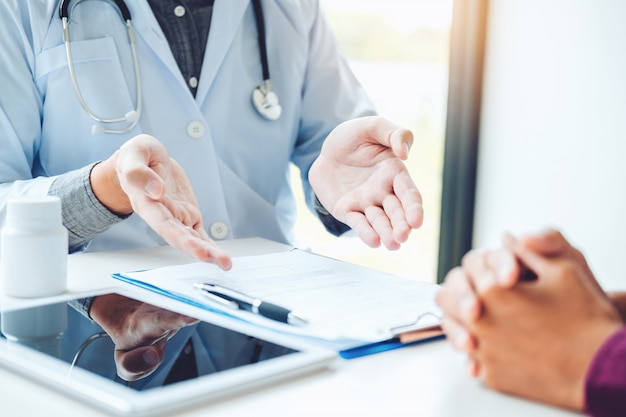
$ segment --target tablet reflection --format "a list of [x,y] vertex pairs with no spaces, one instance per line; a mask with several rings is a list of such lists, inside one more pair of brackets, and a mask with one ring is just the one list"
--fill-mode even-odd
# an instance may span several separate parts
[[144,378],[154,372],[163,361],[165,355],[167,342],[182,328],[198,323],[196,319],[117,294],[109,294],[93,298],[89,314],[94,321],[99,324],[115,345],[113,353],[118,375],[126,381],[133,381]]
[[61,357],[61,338],[67,327],[67,308],[66,303],[59,303],[35,308],[3,312],[0,321],[0,330],[9,342],[9,346],[16,343],[27,346],[55,357]]
[[0,321],[3,336],[8,340],[59,358],[68,363],[139,390],[165,385],[226,370],[295,352],[296,351],[263,340],[155,306],[118,294],[107,294],[93,298],[88,319],[65,303],[2,313]]

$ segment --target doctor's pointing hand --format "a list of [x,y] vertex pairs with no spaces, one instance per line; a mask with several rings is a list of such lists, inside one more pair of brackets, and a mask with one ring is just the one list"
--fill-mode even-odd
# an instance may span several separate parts
[[351,227],[367,245],[377,247],[382,242],[389,249],[394,250],[399,248],[407,239],[411,230],[421,226],[423,218],[423,210],[421,196],[411,178],[403,161],[407,159],[410,148],[413,142],[413,135],[409,130],[401,128],[380,117],[366,117],[345,122],[333,130],[324,143],[320,154],[309,171],[309,178],[318,199],[331,215]]
[[147,135],[139,135],[127,142],[108,159],[94,166],[89,179],[94,193],[101,203],[114,213],[124,216],[136,212],[156,232],[172,246],[201,260],[215,263],[223,269],[229,269],[231,265],[230,258],[208,236],[203,226],[201,213],[192,188],[184,171],[176,161],[170,158],[164,146],[156,139]]

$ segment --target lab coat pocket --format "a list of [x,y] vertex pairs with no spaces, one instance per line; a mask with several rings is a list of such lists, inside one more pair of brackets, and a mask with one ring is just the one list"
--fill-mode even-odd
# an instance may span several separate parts
[[[70,45],[75,74],[75,81],[70,75],[65,45],[63,44],[41,52],[36,58],[36,83],[43,97],[44,113],[48,118],[53,117],[58,120],[64,120],[62,114],[54,115],[58,113],[69,114],[91,126],[93,122],[82,108],[73,86],[74,80],[87,106],[99,117],[110,118],[121,116],[135,109],[136,97],[136,86],[131,56],[122,62],[113,38],[108,37],[88,40],[71,41]],[[82,118],[75,117],[82,114]]]

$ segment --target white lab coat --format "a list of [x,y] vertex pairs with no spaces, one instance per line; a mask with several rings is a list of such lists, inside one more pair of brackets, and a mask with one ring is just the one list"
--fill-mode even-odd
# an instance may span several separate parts
[[[94,123],[82,109],[73,90],[67,64],[57,0],[1,0],[0,15],[0,220],[4,218],[7,198],[12,195],[46,194],[56,176],[107,158],[128,139],[142,132],[157,137],[185,170],[190,179],[202,211],[205,226],[214,239],[258,236],[289,243],[296,214],[289,182],[289,161],[302,169],[307,199],[312,196],[306,175],[326,136],[341,121],[373,113],[373,107],[342,57],[315,0],[269,0],[263,2],[272,88],[278,94],[284,112],[278,122],[263,119],[252,106],[251,92],[263,82],[253,9],[249,0],[216,0],[209,37],[195,99],[191,94],[157,22],[146,0],[127,0],[137,38],[137,49],[143,93],[143,112],[136,128],[125,134],[91,135]],[[76,76],[85,100],[98,116],[111,117],[122,115],[133,109],[136,102],[136,82],[126,28],[116,8],[106,0],[72,1],[70,28]],[[100,235],[91,241],[88,250],[154,246],[164,243],[136,214]]]

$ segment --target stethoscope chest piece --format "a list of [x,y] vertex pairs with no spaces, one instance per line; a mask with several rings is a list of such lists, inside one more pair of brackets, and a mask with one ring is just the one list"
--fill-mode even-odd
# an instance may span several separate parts
[[261,116],[269,120],[274,121],[280,118],[282,111],[277,95],[272,91],[265,91],[260,87],[258,87],[253,90],[252,99],[254,106]]

